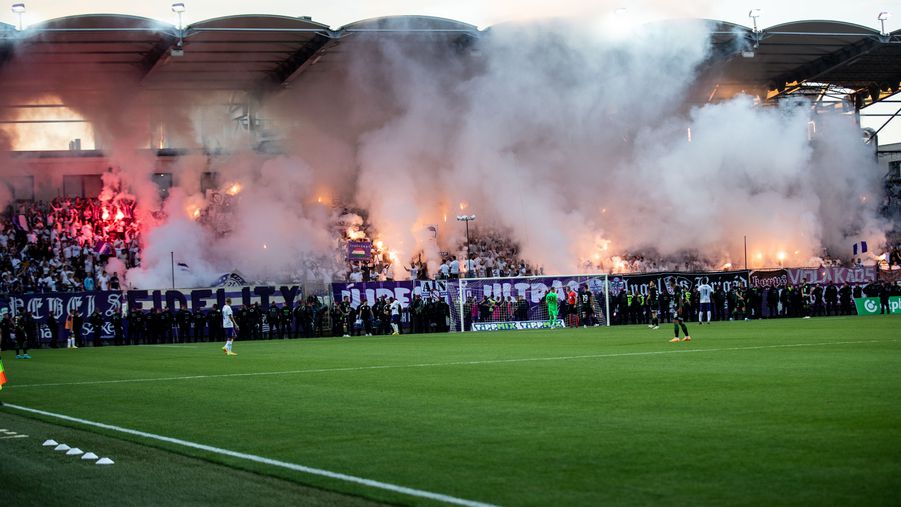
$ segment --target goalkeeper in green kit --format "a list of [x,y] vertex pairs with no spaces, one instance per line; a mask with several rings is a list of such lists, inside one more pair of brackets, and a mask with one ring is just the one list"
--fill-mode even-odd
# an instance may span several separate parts
[[547,307],[549,318],[549,324],[551,328],[555,327],[555,324],[558,318],[558,294],[554,288],[550,288],[547,293],[545,299]]

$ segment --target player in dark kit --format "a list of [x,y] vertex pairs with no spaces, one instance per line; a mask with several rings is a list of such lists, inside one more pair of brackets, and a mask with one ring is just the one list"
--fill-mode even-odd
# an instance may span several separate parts
[[369,304],[367,299],[364,298],[362,302],[358,308],[358,313],[363,325],[363,331],[365,332],[365,336],[372,336],[373,328],[372,322],[373,320],[373,313],[372,309]]
[[[676,343],[682,341],[691,341],[687,328],[684,322],[685,300],[681,288],[677,285],[675,279],[670,279],[670,287],[672,294],[670,301],[670,311],[672,316],[674,327],[674,338],[669,342]],[[680,340],[679,335],[680,327],[685,337]]]
[[659,309],[658,296],[658,290],[655,281],[651,280],[649,283],[648,292],[648,298],[647,303],[650,310],[651,322],[648,327],[655,330],[659,328],[659,322],[658,313]]
[[351,314],[351,305],[349,297],[344,297],[344,300],[339,304],[338,309],[339,326],[343,337],[349,337],[352,327],[352,323],[348,324]]
[[597,325],[594,321],[593,299],[592,294],[587,287],[580,287],[578,295],[578,299],[580,314],[581,326],[586,327],[590,325]]

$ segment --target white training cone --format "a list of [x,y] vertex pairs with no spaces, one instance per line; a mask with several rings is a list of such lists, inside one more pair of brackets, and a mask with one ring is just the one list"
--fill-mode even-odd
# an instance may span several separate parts
[[110,465],[114,464],[114,461],[108,458],[105,457],[100,459],[95,463],[98,465]]
[[68,445],[64,444],[59,444],[53,449],[56,451],[67,451],[71,449]]
[[45,440],[42,445],[46,447],[50,447],[51,446],[56,447],[54,446],[60,445],[55,440],[49,439],[50,440]]
[[83,460],[97,460],[98,456],[92,452],[88,452],[81,456],[82,461]]
[[66,452],[66,455],[75,456],[83,454],[84,452],[78,448],[73,448]]

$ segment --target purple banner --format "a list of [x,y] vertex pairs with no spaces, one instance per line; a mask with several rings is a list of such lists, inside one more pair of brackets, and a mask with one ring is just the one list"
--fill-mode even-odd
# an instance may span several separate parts
[[750,273],[750,286],[757,288],[773,288],[786,286],[788,283],[788,275],[785,269],[779,269],[775,270],[755,270]]
[[[551,287],[559,291],[563,287],[570,287],[577,291],[579,287],[587,283],[592,293],[603,292],[604,288],[604,276],[580,276],[578,277],[547,277],[525,278],[507,278],[472,280],[459,280],[463,287],[463,294],[464,300],[470,296],[481,298],[482,294],[494,299],[522,296],[532,305],[538,305]],[[459,291],[459,286],[455,282],[449,290],[454,293]]]
[[60,337],[67,316],[80,313],[84,321],[82,325],[82,335],[86,339],[93,339],[95,331],[94,326],[88,321],[96,311],[103,319],[100,337],[106,339],[113,337],[114,330],[110,321],[113,315],[121,312],[123,303],[127,303],[129,309],[150,310],[156,308],[172,310],[186,308],[192,311],[209,309],[214,304],[223,305],[226,298],[231,298],[234,306],[248,305],[258,302],[264,311],[271,305],[293,304],[303,300],[303,292],[300,286],[264,286],[212,289],[136,291],[119,292],[109,291],[70,293],[47,293],[0,297],[0,317],[10,314],[21,315],[29,311],[38,323],[40,340],[49,342],[52,335],[47,323],[51,316],[57,321]]
[[[596,296],[595,305],[599,318],[605,314],[604,287],[604,277],[594,275],[580,276],[512,278],[466,280],[454,281],[449,288],[453,301],[451,308],[455,329],[459,330],[461,321],[466,325],[477,321],[478,309],[474,307],[486,296],[495,301],[491,315],[491,321],[533,320],[546,318],[542,302],[549,290],[555,290],[560,297],[561,307],[565,308],[566,295],[562,288],[571,288],[575,291],[587,285]],[[526,303],[526,308],[518,314],[516,301],[521,295]],[[463,310],[468,311],[469,315],[461,315],[460,293],[462,286]],[[467,304],[472,297],[471,306]]]
[[857,268],[831,267],[809,268],[785,268],[789,284],[796,285],[801,284],[803,279],[810,284],[826,284],[830,283],[841,284],[848,283],[857,284],[874,282],[877,278],[878,272],[876,265]]
[[[595,306],[597,317],[605,316],[606,306],[603,275],[584,275],[580,276],[506,278],[449,280],[445,282],[418,282],[408,281],[353,283],[332,283],[334,299],[339,302],[348,297],[353,306],[358,306],[364,297],[371,304],[383,296],[394,297],[406,308],[415,294],[447,294],[447,301],[450,306],[455,330],[459,329],[461,304],[465,305],[471,296],[476,304],[484,295],[494,300],[496,308],[503,304],[512,306],[501,313],[511,319],[517,315],[513,305],[520,295],[527,303],[526,314],[520,320],[536,319],[543,315],[542,300],[550,288],[556,289],[564,301],[565,295],[561,289],[566,286],[576,291],[586,284],[595,296]],[[668,286],[670,280],[675,280],[678,285],[685,289],[695,287],[706,281],[714,286],[722,286],[727,292],[736,286],[747,287],[749,271],[744,270],[735,271],[703,273],[665,273],[622,275],[611,275],[609,279],[611,297],[623,292],[647,294],[649,285],[652,280],[661,288]],[[438,286],[439,283],[446,283],[446,286]]]
[[342,283],[332,283],[332,289],[335,303],[342,302],[344,297],[349,297],[353,307],[358,306],[364,298],[368,301],[370,305],[383,296],[396,298],[404,308],[408,306],[414,294],[421,294],[420,286],[414,281],[394,281],[388,282]]

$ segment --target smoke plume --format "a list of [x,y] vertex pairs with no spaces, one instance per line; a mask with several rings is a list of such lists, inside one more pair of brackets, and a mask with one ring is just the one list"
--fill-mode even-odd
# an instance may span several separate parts
[[[285,90],[257,104],[269,120],[265,135],[278,140],[278,155],[267,155],[240,129],[220,127],[233,121],[213,111],[222,100],[188,92],[159,101],[139,92],[140,84],[123,78],[101,97],[84,95],[60,80],[60,97],[94,125],[99,145],[109,156],[114,169],[108,185],[131,189],[148,212],[162,206],[150,177],[157,165],[154,153],[144,150],[159,124],[181,147],[223,150],[221,155],[185,157],[175,162],[176,185],[165,204],[163,218],[147,218],[143,267],[128,272],[128,283],[144,288],[171,284],[170,251],[187,268],[177,273],[178,285],[204,285],[224,271],[236,270],[257,281],[328,277],[343,264],[334,229],[338,203],[366,211],[374,232],[404,264],[420,253],[434,271],[442,251],[462,255],[463,227],[454,220],[456,213],[477,214],[476,227],[502,231],[518,244],[521,255],[549,273],[620,270],[623,254],[645,254],[677,267],[690,257],[714,268],[742,261],[745,236],[749,237],[750,265],[809,264],[825,253],[840,257],[860,238],[880,244],[885,226],[879,218],[880,178],[872,156],[861,142],[858,129],[847,116],[817,116],[803,101],[763,108],[749,95],[709,104],[694,104],[691,93],[710,51],[709,28],[704,22],[668,22],[633,28],[623,19],[607,15],[502,24],[475,40],[459,34],[393,33],[350,36]],[[197,183],[206,171],[218,174],[218,202]],[[423,230],[437,224],[437,242]]]

